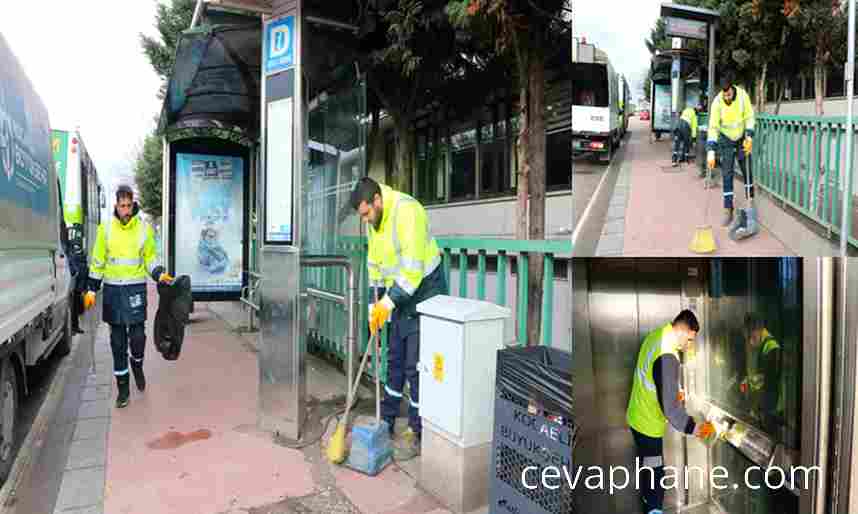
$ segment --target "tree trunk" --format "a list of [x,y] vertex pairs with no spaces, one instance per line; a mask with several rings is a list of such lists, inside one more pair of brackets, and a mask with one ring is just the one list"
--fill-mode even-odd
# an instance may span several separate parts
[[758,78],[756,98],[757,102],[756,110],[758,114],[761,113],[765,113],[766,99],[766,86],[768,63],[765,63]]
[[[815,160],[815,168],[819,173],[810,173],[812,206],[809,206],[811,211],[819,214],[819,210],[823,204],[824,186],[827,179],[826,172],[826,168],[823,164],[824,149],[821,143],[823,139],[821,134],[818,129],[814,129],[813,140],[813,147],[816,151]],[[818,54],[814,68],[815,111],[817,116],[824,116],[824,105],[823,101],[824,93],[824,84],[825,64],[822,60]]]
[[399,115],[393,117],[394,127],[396,139],[396,167],[394,181],[394,187],[398,190],[408,194],[412,194],[413,158],[413,134],[410,129],[410,125],[406,116]]
[[785,92],[786,79],[782,77],[777,80],[776,84],[777,92],[776,90],[777,99],[774,114],[778,115],[780,110]]
[[[545,240],[545,219],[546,161],[545,108],[545,71],[544,48],[540,41],[534,41],[531,56],[530,74],[528,78],[529,86],[530,163],[529,180],[530,203],[529,208],[529,240]],[[541,330],[541,317],[543,298],[543,255],[532,253],[529,264],[528,321],[528,345],[539,345]],[[536,40],[541,36],[541,31],[533,31]]]
[[522,240],[527,238],[529,191],[529,129],[528,102],[528,83],[523,80],[519,87],[519,132],[517,144],[518,163],[517,184],[517,210],[516,239]]

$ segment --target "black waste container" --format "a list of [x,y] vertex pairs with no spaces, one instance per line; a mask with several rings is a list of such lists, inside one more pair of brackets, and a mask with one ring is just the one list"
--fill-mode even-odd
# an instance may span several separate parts
[[[526,347],[501,350],[497,355],[496,387],[490,482],[489,513],[494,514],[569,514],[574,512],[573,491],[567,482],[565,473],[573,476],[572,456],[577,430],[573,417],[572,380],[572,359],[569,353],[547,347]],[[559,475],[560,479],[548,479],[548,487],[543,486],[543,475],[551,477]]]

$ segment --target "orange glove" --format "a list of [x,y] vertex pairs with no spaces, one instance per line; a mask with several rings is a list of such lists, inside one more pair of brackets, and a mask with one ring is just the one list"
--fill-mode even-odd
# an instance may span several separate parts
[[159,277],[159,282],[164,283],[170,284],[174,281],[174,277],[166,273],[162,273]]
[[94,306],[96,302],[96,295],[94,291],[89,291],[83,294],[83,305],[85,310],[88,310]]
[[684,402],[685,400],[685,393],[683,390],[679,390],[677,397],[678,401],[680,402]]
[[716,161],[715,151],[711,150],[710,149],[707,153],[707,168],[712,171],[715,167]]
[[710,421],[704,421],[706,422],[699,423],[695,429],[695,436],[703,440],[708,440],[717,433],[714,426]]
[[748,383],[746,382],[742,382],[739,387],[741,393],[746,394],[748,393]]
[[743,144],[743,148],[745,155],[751,155],[752,153],[753,145],[752,138],[748,137],[747,136],[744,140]]
[[370,327],[370,331],[373,336],[377,333],[390,318],[392,312],[395,307],[393,302],[387,295],[380,301],[375,303],[372,308],[369,321]]

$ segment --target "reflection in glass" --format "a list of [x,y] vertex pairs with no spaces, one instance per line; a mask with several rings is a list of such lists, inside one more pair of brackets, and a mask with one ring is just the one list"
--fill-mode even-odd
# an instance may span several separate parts
[[[794,258],[773,259],[721,259],[713,261],[708,325],[709,393],[711,402],[727,411],[730,415],[761,430],[773,441],[794,450],[800,449],[801,346],[802,320],[799,283],[801,260]],[[722,466],[727,469],[732,483],[725,491],[712,491],[728,512],[797,512],[797,497],[784,488],[767,488],[760,472],[749,474],[750,486],[761,484],[761,489],[755,490],[745,483],[745,473],[753,464],[728,443],[717,444],[713,454],[713,466]],[[780,481],[779,476],[769,476],[774,485]]]

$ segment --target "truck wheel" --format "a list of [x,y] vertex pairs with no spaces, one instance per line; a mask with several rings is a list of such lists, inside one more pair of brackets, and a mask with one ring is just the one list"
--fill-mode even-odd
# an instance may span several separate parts
[[70,306],[67,312],[62,334],[53,351],[53,353],[59,357],[64,357],[70,353],[73,334],[71,330],[71,318],[72,314]]
[[0,483],[5,483],[11,470],[15,453],[15,439],[19,398],[18,397],[18,378],[9,358],[4,358],[0,367]]

